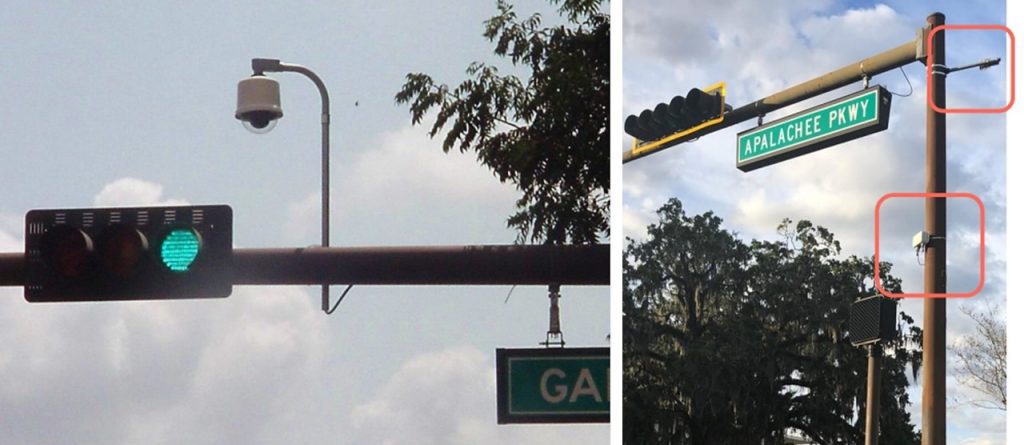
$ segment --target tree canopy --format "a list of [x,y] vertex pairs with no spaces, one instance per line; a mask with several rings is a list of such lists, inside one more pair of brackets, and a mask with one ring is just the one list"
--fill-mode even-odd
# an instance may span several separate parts
[[[783,221],[779,228],[782,240],[746,242],[722,228],[722,219],[710,212],[688,217],[677,199],[672,199],[658,211],[659,221],[648,227],[647,241],[628,240],[623,259],[623,334],[624,442],[634,444],[782,444],[786,432],[799,432],[820,444],[863,444],[863,402],[866,396],[866,352],[849,344],[847,324],[850,304],[859,298],[874,295],[872,259],[859,257],[840,258],[840,244],[828,230],[805,221]],[[882,360],[881,444],[917,444],[920,436],[910,423],[907,370],[915,376],[921,363],[921,331],[909,316],[900,312],[900,336],[884,348]],[[890,275],[891,265],[883,264],[881,276],[885,288],[899,292],[900,280]]]
[[442,150],[475,151],[479,161],[491,169],[501,182],[512,181],[522,193],[516,204],[518,210],[507,219],[508,226],[517,230],[519,241],[555,243],[593,243],[608,235],[610,168],[609,110],[610,30],[608,15],[600,12],[601,0],[552,0],[569,24],[542,28],[542,18],[538,13],[520,20],[510,2],[498,0],[498,14],[485,22],[484,37],[495,44],[494,53],[531,72],[525,80],[514,74],[501,75],[495,66],[479,62],[471,63],[466,71],[469,78],[454,86],[437,82],[427,74],[411,72],[395,98],[399,104],[410,103],[413,124],[420,123],[430,111],[437,110],[429,135],[433,137],[446,131]]

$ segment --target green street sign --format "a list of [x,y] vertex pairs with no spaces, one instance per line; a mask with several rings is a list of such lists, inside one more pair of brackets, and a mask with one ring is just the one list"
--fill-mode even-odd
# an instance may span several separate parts
[[523,423],[609,423],[610,417],[609,384],[610,348],[535,348],[531,349],[496,349],[498,424]]
[[877,86],[855,93],[737,134],[737,168],[746,172],[887,129],[892,95],[884,88]]

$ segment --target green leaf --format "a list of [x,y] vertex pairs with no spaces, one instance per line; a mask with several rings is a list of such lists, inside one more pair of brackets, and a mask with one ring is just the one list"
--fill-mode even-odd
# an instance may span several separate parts
[[438,111],[429,131],[431,137],[444,133],[441,147],[446,153],[457,145],[460,151],[476,151],[478,160],[502,181],[513,181],[522,194],[516,205],[516,211],[506,222],[518,232],[517,242],[572,243],[594,243],[608,236],[610,169],[609,155],[610,27],[608,16],[599,12],[603,2],[577,0],[557,1],[559,13],[569,19],[569,24],[543,28],[543,16],[534,13],[521,21],[509,1],[498,0],[497,15],[484,22],[484,37],[494,43],[494,55],[529,67],[529,76],[501,75],[495,65],[481,61],[470,62],[465,72],[468,77],[452,89],[422,73],[410,73],[395,98],[398,104],[409,104],[413,123],[418,124],[432,110]]

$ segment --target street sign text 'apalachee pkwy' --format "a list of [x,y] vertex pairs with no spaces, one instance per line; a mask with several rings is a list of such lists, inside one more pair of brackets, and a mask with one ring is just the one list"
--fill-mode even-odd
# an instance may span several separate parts
[[832,101],[738,134],[737,139],[737,169],[749,171],[887,129],[892,95],[879,85]]

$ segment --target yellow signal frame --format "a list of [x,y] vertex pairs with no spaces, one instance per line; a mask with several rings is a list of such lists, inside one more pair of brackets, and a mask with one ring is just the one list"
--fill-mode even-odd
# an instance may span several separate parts
[[724,81],[718,82],[702,90],[708,93],[720,92],[722,99],[719,117],[706,121],[698,125],[680,131],[655,141],[643,142],[634,137],[631,152],[634,156],[640,155],[657,149],[667,144],[698,131],[718,124],[724,121],[726,89],[726,85]]

